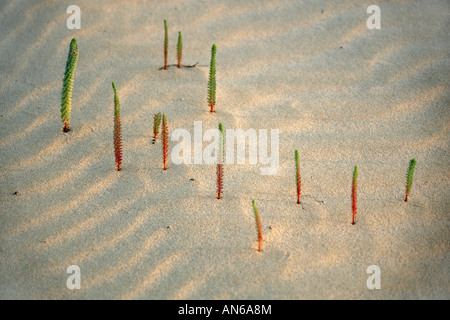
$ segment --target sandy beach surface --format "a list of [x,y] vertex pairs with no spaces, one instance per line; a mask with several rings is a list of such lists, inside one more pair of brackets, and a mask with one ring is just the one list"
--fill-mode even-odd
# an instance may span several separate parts
[[[1,0],[0,5],[0,253],[0,299],[450,299],[449,140],[450,2],[446,0],[418,1],[185,1],[76,1],[81,10],[81,30],[69,30],[66,26],[68,1]],[[206,164],[174,165],[169,158],[169,170],[162,171],[161,141],[151,144],[154,112],[167,113],[170,134],[179,127],[193,133],[194,121],[201,121],[204,130],[216,128],[221,121],[226,129],[279,129],[279,169],[276,175],[260,175],[261,164],[226,165],[223,200],[216,200],[216,166]],[[60,112],[62,80],[71,38],[78,39],[79,57],[75,78],[70,133],[63,133]],[[117,85],[121,108],[123,139],[123,171],[115,171],[113,141],[113,80]],[[169,26],[169,64],[175,64],[178,30],[183,33],[183,64],[199,64],[193,68],[158,70],[163,64],[164,18]],[[206,100],[211,45],[217,44],[217,113],[209,114]],[[355,164],[359,166],[357,224],[352,226],[351,197],[352,174]],[[368,30],[366,8],[373,3],[381,7],[381,29]],[[302,179],[302,204],[296,204],[294,150],[299,148]],[[81,290],[68,290],[66,268],[76,264],[81,270]],[[410,201],[404,202],[406,173],[411,157],[417,160]],[[367,267],[373,265],[380,266],[381,290],[369,290]],[[263,251],[259,252],[252,204],[255,198],[262,221]]]

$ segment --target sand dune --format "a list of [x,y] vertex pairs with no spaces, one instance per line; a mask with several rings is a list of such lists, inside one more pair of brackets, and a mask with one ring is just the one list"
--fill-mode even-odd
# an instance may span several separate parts
[[[0,1],[0,166],[0,298],[65,299],[354,299],[450,298],[449,243],[449,99],[450,5],[448,1],[378,1],[382,14],[381,30],[368,30],[366,4],[359,1],[163,1],[77,1],[82,11],[82,30],[67,30],[65,1]],[[169,161],[169,170],[162,171],[161,142],[151,143],[154,112],[166,112],[170,131],[182,127],[193,133],[194,121],[202,121],[204,130],[215,128],[221,121],[226,129],[280,129],[279,172],[272,176],[261,176],[258,165],[225,165],[224,199],[215,199],[215,167],[211,165],[175,165]],[[73,93],[71,130],[67,135],[61,131],[60,105],[62,81],[69,43],[76,36],[80,52]],[[114,171],[112,81],[117,84],[121,105],[124,162],[122,172]],[[193,68],[159,70],[163,63],[163,19],[169,24],[169,64],[176,63],[177,31],[183,31],[183,64],[199,64]],[[211,44],[217,43],[217,113],[209,114],[206,99]],[[354,165],[360,167],[357,224],[351,225],[351,176]],[[411,157],[418,159],[410,202],[403,202],[407,165]],[[303,185],[302,205],[296,205],[294,150],[299,148]],[[81,290],[68,290],[66,267],[78,264],[82,275]],[[263,228],[263,251],[259,253],[251,200],[258,202]],[[368,290],[366,268],[377,264],[381,270],[381,290]]]

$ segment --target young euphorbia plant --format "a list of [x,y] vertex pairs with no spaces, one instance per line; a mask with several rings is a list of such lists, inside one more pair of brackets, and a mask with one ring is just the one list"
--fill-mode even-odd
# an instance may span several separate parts
[[414,169],[416,164],[416,160],[414,158],[410,160],[409,166],[407,174],[407,178],[406,189],[405,200],[403,201],[407,202],[408,201],[408,197],[410,192],[413,180],[414,174]]
[[208,86],[208,104],[210,108],[210,112],[213,113],[214,111],[215,106],[216,102],[216,83],[215,64],[216,46],[214,43],[211,50],[211,55],[210,68]]
[[358,168],[359,167],[355,166],[353,174],[352,187],[352,223],[354,226],[355,222],[355,219],[357,211],[357,184]]
[[69,128],[71,112],[72,92],[74,80],[74,76],[77,64],[78,58],[78,46],[77,41],[74,37],[71,41],[70,46],[69,52],[66,64],[64,77],[63,82],[62,96],[61,101],[61,119],[64,124],[63,131],[68,133]]
[[224,161],[224,134],[223,127],[222,123],[219,123],[219,151],[218,155],[217,172],[217,199],[221,199],[222,195],[223,187],[223,179],[224,171],[223,167]]
[[262,239],[263,241],[262,234],[262,229],[260,219],[259,212],[256,206],[255,200],[252,201],[255,217],[258,236],[258,251],[261,251],[262,247]]
[[182,37],[181,30],[178,34],[177,52],[178,69],[179,68],[181,68],[182,54]]
[[163,163],[163,170],[167,170],[167,165],[168,145],[168,130],[167,119],[166,114],[163,114],[162,123],[162,143]]
[[295,150],[295,158],[296,172],[296,176],[297,194],[297,204],[300,204],[301,190],[301,179],[300,172],[299,155],[299,151],[297,150]]
[[164,20],[164,28],[165,32],[164,45],[164,68],[166,71],[167,67],[168,49],[168,31],[167,22],[168,21]]
[[113,81],[112,85],[114,92],[114,139],[115,157],[116,167],[118,171],[120,171],[122,167],[122,145],[121,132],[120,109],[120,105],[118,97],[117,89],[115,84]]
[[161,114],[159,111],[157,114],[156,112],[154,116],[153,131],[153,144],[154,144],[158,135],[160,130],[161,118]]

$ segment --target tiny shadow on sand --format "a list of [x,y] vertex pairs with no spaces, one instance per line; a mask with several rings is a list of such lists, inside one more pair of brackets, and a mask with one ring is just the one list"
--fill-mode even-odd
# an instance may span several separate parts
[[[181,67],[182,68],[188,68],[203,67],[207,67],[207,65],[198,65],[199,62],[196,63],[192,65],[186,65],[182,64]],[[167,68],[174,67],[178,67],[178,64],[170,64],[172,65],[168,65]],[[162,70],[165,68],[163,67],[162,67],[157,70]]]

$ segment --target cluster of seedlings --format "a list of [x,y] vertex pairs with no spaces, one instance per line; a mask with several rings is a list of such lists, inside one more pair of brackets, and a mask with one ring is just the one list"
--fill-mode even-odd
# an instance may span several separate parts
[[169,41],[169,37],[167,21],[165,19],[164,21],[164,28],[165,32],[164,43],[164,65],[159,69],[162,70],[162,69],[166,70],[170,67],[174,67],[183,68],[181,67],[187,68],[191,68],[195,67],[199,63],[197,63],[193,65],[183,65],[182,62],[182,47],[183,49],[182,40],[182,35],[180,30],[178,33],[178,39],[176,51],[177,51],[177,64],[174,64],[168,65],[168,57]]
[[169,134],[166,113],[162,114],[160,112],[156,113],[155,113],[154,117],[153,128],[153,138],[152,143],[154,144],[160,132],[161,122],[162,124],[162,131],[161,135],[162,145],[163,167],[163,170],[167,170],[168,166],[167,167],[168,151],[169,147],[168,144]]
[[[64,125],[62,130],[68,133],[70,123],[72,91],[74,82],[74,76],[77,64],[79,54],[77,41],[75,38],[71,40],[64,76],[61,103],[61,119]],[[122,144],[120,110],[120,106],[117,89],[114,81],[112,85],[114,92],[114,134],[113,134],[116,169],[120,171],[122,167]],[[153,138],[152,143],[155,143],[161,130],[163,170],[167,170],[169,132],[166,114],[162,114],[159,112],[154,115],[153,130]],[[217,199],[222,199],[223,195],[224,169],[224,131],[223,124],[219,122],[219,148],[216,173],[217,177]],[[215,66],[216,46],[214,43],[211,49],[211,55],[208,85],[207,102],[211,113],[215,113],[216,95],[216,83]],[[352,209],[352,224],[356,224],[357,202],[357,187],[358,167],[355,165],[353,173],[351,197]],[[296,200],[297,204],[301,204],[301,190],[300,157],[299,152],[296,148],[295,155]],[[407,174],[406,189],[404,202],[407,202],[411,190],[416,160],[411,158]],[[258,251],[262,250],[262,230],[259,212],[254,199],[252,202],[256,222],[258,238]],[[167,64],[168,58],[168,32],[167,21],[164,19],[164,28],[165,32],[164,43],[164,65],[161,69],[166,70],[170,65]],[[185,67],[194,67],[196,64],[192,66],[185,66],[181,64],[182,60],[182,37],[181,32],[178,33],[177,54],[177,64],[178,68]]]

